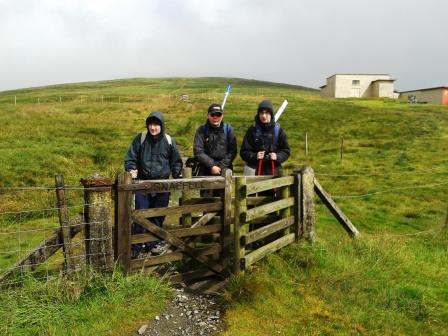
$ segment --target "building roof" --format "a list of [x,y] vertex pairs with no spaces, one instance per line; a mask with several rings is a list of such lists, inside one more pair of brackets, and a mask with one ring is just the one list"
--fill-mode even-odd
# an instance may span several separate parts
[[372,81],[372,83],[377,82],[393,82],[397,80],[393,79],[377,79],[379,80]]
[[440,89],[447,89],[448,91],[448,86],[439,86],[441,87],[436,87],[420,89],[413,90],[401,91],[399,92],[402,93],[412,92],[419,91],[424,91]]
[[360,76],[390,76],[390,74],[361,74],[357,73],[359,74],[339,73],[338,74],[334,74],[328,77],[327,78],[327,79],[338,75],[343,75]]
[[326,87],[328,85],[324,85],[322,86],[318,87],[321,89],[322,89]]

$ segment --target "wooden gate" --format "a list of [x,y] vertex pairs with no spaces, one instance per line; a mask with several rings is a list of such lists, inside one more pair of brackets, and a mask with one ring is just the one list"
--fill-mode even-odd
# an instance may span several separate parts
[[267,255],[284,247],[297,240],[300,236],[301,224],[301,175],[297,175],[265,179],[245,177],[236,177],[235,189],[234,251],[235,259],[233,270],[236,275]]
[[[232,172],[228,169],[223,177],[207,177],[143,181],[133,182],[129,173],[122,173],[117,176],[116,195],[116,240],[115,256],[126,272],[130,272],[165,263],[181,260],[194,260],[200,264],[200,268],[177,276],[173,281],[179,281],[216,274],[223,274],[227,270],[229,262],[228,253],[228,245],[231,239],[230,234],[232,191]],[[164,208],[156,208],[137,210],[132,209],[133,194],[138,193],[172,192],[179,191],[185,193],[194,190],[220,190],[218,198],[198,198],[190,200],[186,199],[178,205],[171,206]],[[164,240],[171,248],[163,255],[141,258],[132,258],[131,251],[131,245],[155,240]],[[147,218],[158,216],[183,216],[196,221],[185,220],[177,227],[169,229],[158,227]],[[149,233],[132,235],[131,228],[133,223],[138,223],[146,229]],[[204,235],[218,237],[209,242],[199,237]],[[201,241],[195,244],[195,239]]]

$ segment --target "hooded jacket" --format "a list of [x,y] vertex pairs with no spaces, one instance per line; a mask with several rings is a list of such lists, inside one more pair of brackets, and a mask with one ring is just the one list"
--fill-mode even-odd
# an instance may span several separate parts
[[207,124],[208,132],[206,132],[206,126],[202,125],[197,129],[194,140],[194,154],[195,158],[200,164],[200,170],[199,175],[206,176],[211,175],[210,171],[213,166],[217,166],[223,169],[227,168],[232,169],[232,163],[236,156],[237,152],[237,142],[233,128],[229,124],[227,135],[224,129],[224,125],[223,121],[218,128],[210,124],[207,119]]
[[257,169],[258,160],[257,159],[257,153],[264,150],[266,153],[262,163],[261,175],[272,175],[272,171],[271,160],[267,154],[273,152],[277,153],[277,159],[274,163],[275,174],[280,167],[281,169],[281,164],[289,158],[290,154],[290,150],[285,131],[281,127],[279,128],[277,141],[275,141],[274,129],[276,124],[272,121],[266,124],[262,123],[257,112],[254,124],[248,128],[244,137],[240,153],[241,158],[245,161],[248,166],[254,169]]
[[152,112],[146,120],[147,124],[150,118],[155,118],[160,122],[161,128],[161,133],[154,137],[148,132],[142,144],[141,142],[142,134],[140,133],[134,138],[124,160],[125,168],[126,171],[138,169],[138,174],[137,178],[146,180],[155,179],[165,179],[170,177],[170,172],[174,178],[181,177],[182,161],[174,139],[169,143],[165,134],[165,125],[162,113],[158,112]]

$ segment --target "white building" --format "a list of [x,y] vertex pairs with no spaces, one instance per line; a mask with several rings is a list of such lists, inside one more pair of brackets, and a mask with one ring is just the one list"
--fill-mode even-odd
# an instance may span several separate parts
[[381,97],[398,98],[394,93],[394,81],[396,80],[390,78],[390,75],[386,74],[336,74],[326,78],[327,84],[321,87],[321,94],[323,97],[346,98],[362,98]]
[[443,86],[441,87],[436,87],[410,91],[406,91],[400,92],[400,100],[404,100],[415,103],[424,103],[437,104],[448,105],[448,86]]

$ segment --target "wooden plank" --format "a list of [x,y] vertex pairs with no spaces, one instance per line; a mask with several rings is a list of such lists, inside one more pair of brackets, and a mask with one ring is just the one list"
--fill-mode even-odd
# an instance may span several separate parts
[[314,188],[316,192],[323,202],[350,236],[355,237],[359,236],[359,232],[355,226],[351,222],[323,188],[318,181],[314,178]]
[[[213,225],[201,226],[193,228],[186,228],[166,230],[178,238],[194,236],[199,235],[209,234],[221,232],[221,224],[217,224]],[[136,235],[131,235],[130,240],[130,244],[142,243],[152,241],[159,240],[159,238],[151,234],[138,234]]]
[[216,266],[210,263],[210,262],[206,257],[202,256],[195,256],[195,250],[189,246],[184,242],[180,239],[174,236],[151,222],[144,217],[134,216],[134,221],[142,226],[153,234],[160,238],[167,241],[167,242],[201,263],[208,268],[218,274],[220,273],[220,269],[216,268]]
[[155,180],[143,180],[129,185],[120,183],[116,187],[119,191],[123,190],[136,192],[137,191],[144,191],[148,193],[170,192],[175,191],[196,190],[209,189],[223,189],[224,187],[225,181],[223,177],[202,177],[200,178],[167,179]]
[[222,230],[220,237],[221,247],[222,245],[221,256],[221,260],[222,270],[227,270],[229,266],[229,251],[231,244],[231,236],[232,208],[232,170],[226,169],[223,173],[225,180],[225,187],[222,196],[223,210],[221,218]]
[[247,267],[253,264],[263,258],[267,255],[272,253],[294,242],[295,238],[295,234],[291,233],[276,240],[252,252],[245,256],[244,261],[245,266]]
[[[145,258],[131,260],[130,265],[131,269],[146,267],[162,264],[175,261],[184,260],[189,260],[192,258],[179,251],[175,251],[158,256],[149,256]],[[196,248],[194,249],[196,256],[206,256],[213,255],[217,254],[221,252],[221,248],[220,244],[214,244],[209,246],[200,248]]]
[[254,182],[247,184],[246,189],[246,194],[249,195],[255,193],[273,189],[291,185],[294,183],[294,177],[292,176],[284,176],[286,177],[273,178],[269,180],[260,181]]
[[252,176],[238,176],[234,175],[233,178],[233,183],[237,182],[236,181],[236,178],[245,177],[246,179],[246,183],[252,183],[257,181],[268,180],[272,179],[272,176],[267,175],[263,175],[257,176],[258,175]]
[[[116,241],[115,257],[119,262],[126,273],[129,268],[131,252],[130,237],[132,222],[131,215],[132,211],[131,206],[131,202],[133,196],[131,192],[124,190],[117,190],[115,200],[116,200],[115,211],[115,237]],[[132,175],[128,172],[116,174],[116,185],[129,185],[132,181]]]
[[64,182],[63,175],[56,175],[55,177],[56,195],[58,207],[58,213],[62,236],[63,246],[64,261],[65,267],[69,271],[74,269],[74,254],[72,250],[68,213],[65,194],[64,187]]
[[243,239],[245,245],[246,245],[264,238],[272,234],[273,233],[289,227],[295,223],[295,216],[284,218],[265,226],[250,232],[241,238]]
[[[247,198],[247,205],[250,206],[257,206],[275,201],[276,200],[275,196],[251,196]],[[219,197],[204,197],[200,198],[193,198],[189,200],[185,201],[182,201],[182,205],[189,205],[198,204],[211,203],[218,202],[222,199]],[[235,199],[233,196],[232,199],[232,203],[233,203]]]
[[235,195],[235,201],[234,205],[235,209],[234,214],[234,257],[233,272],[236,276],[241,273],[242,269],[240,261],[241,261],[245,254],[245,245],[241,241],[241,236],[245,235],[248,229],[247,225],[244,225],[244,220],[241,220],[241,214],[245,213],[247,209],[247,199],[246,195],[243,191],[244,187],[246,184],[246,176],[236,178]]
[[[198,269],[200,270],[196,270],[179,274],[173,275],[169,277],[168,278],[168,282],[172,284],[174,284],[182,282],[188,282],[208,277],[215,276],[217,275],[213,272],[207,269]],[[219,265],[216,266],[219,267]]]
[[[27,271],[33,271],[60,249],[63,245],[61,228],[59,228],[53,235],[44,241],[36,248],[30,252],[8,269],[4,273],[0,275],[0,284],[16,274],[20,274]],[[82,231],[82,225],[77,225],[77,221],[70,221],[70,238],[74,238],[76,234]],[[83,220],[79,219],[80,223]]]
[[262,217],[270,213],[281,210],[294,205],[294,197],[288,197],[290,198],[280,200],[267,204],[247,210],[247,211],[241,214],[241,220],[244,222],[248,222],[256,218]]
[[217,202],[215,203],[198,204],[192,205],[178,206],[174,206],[162,208],[155,208],[135,210],[134,209],[133,213],[135,217],[146,217],[146,218],[158,216],[165,216],[185,214],[194,212],[217,211],[222,210],[223,205],[222,202]]

